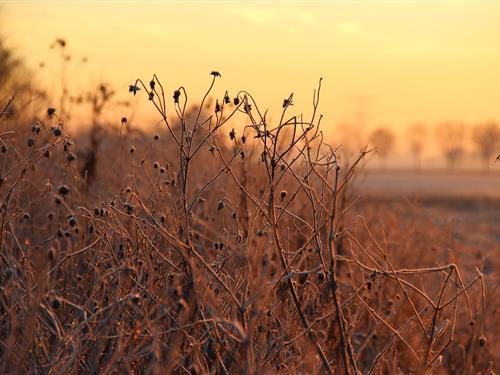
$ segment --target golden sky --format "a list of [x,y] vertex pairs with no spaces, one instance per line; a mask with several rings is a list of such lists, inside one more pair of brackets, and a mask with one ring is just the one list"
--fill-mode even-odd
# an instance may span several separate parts
[[279,3],[223,1],[204,2],[66,2],[31,2],[4,3],[2,14],[3,32],[32,66],[44,61],[48,66],[39,74],[49,87],[57,83],[58,68],[56,56],[49,46],[56,37],[66,38],[70,52],[77,56],[89,56],[87,67],[75,69],[71,80],[82,85],[104,79],[126,94],[127,87],[137,76],[147,79],[156,71],[171,91],[183,84],[192,98],[200,98],[210,79],[209,72],[217,69],[222,75],[217,92],[247,90],[254,94],[261,106],[276,114],[284,98],[294,91],[296,109],[308,113],[319,76],[324,78],[321,110],[325,115],[324,127],[355,119],[356,97],[367,96],[367,126],[389,125],[401,130],[414,121],[423,121],[431,124],[446,119],[473,122],[500,117],[500,2],[471,1],[369,2],[283,2]]

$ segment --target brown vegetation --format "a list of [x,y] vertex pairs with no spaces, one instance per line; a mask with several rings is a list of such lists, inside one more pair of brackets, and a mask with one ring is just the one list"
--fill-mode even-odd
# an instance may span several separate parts
[[[474,253],[454,233],[429,221],[412,219],[407,208],[383,210],[375,205],[361,206],[362,217],[354,214],[355,195],[349,190],[350,180],[368,150],[364,148],[354,162],[345,166],[334,148],[326,144],[319,128],[322,117],[318,112],[321,83],[315,92],[311,118],[292,113],[293,95],[284,100],[280,120],[272,125],[253,97],[244,91],[206,103],[221,74],[212,71],[209,88],[198,106],[190,107],[184,87],[167,92],[155,75],[149,83],[139,80],[130,86],[130,92],[148,98],[162,120],[163,130],[152,136],[136,128],[125,118],[105,128],[93,126],[90,135],[76,134],[72,141],[56,108],[27,127],[24,119],[0,117],[0,203],[1,288],[0,293],[0,373],[347,373],[492,373],[498,347],[495,342],[496,282],[485,270],[474,266]],[[79,145],[89,139],[93,157],[80,156]]]

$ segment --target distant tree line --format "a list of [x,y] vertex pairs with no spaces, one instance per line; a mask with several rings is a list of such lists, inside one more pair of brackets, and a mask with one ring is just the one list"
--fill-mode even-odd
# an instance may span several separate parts
[[[456,169],[466,156],[467,144],[467,140],[472,145],[475,153],[479,158],[485,170],[489,170],[500,150],[500,126],[498,122],[494,121],[486,121],[486,122],[474,125],[472,128],[472,132],[468,135],[465,124],[461,122],[444,122],[435,126],[434,133],[434,140],[449,170]],[[431,135],[428,128],[424,124],[418,123],[408,128],[405,133],[405,138],[406,146],[413,156],[415,169],[421,169],[422,165],[422,155],[431,140]],[[387,127],[379,127],[371,131],[368,138],[369,145],[377,148],[379,157],[384,167],[388,157],[394,150],[396,143],[396,136],[391,128]]]

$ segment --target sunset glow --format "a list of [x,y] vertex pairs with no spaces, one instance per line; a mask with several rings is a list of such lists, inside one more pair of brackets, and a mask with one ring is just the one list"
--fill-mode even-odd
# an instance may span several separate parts
[[221,71],[223,78],[217,89],[235,91],[243,88],[255,94],[263,105],[273,111],[279,110],[282,99],[295,91],[295,101],[302,110],[307,111],[319,77],[325,77],[322,104],[326,127],[333,127],[337,122],[357,122],[358,96],[366,97],[366,127],[383,125],[401,129],[416,121],[431,123],[444,120],[459,120],[474,122],[500,117],[500,50],[498,46],[500,31],[500,4],[484,2],[334,2],[309,4],[292,2],[250,4],[234,2],[191,3],[173,2],[87,3],[82,1],[65,4],[53,2],[8,3],[3,8],[2,30],[33,68],[42,60],[52,67],[37,74],[50,87],[57,79],[56,56],[48,47],[57,36],[68,40],[68,49],[75,57],[88,56],[89,62],[74,73],[73,83],[84,85],[91,81],[106,80],[125,92],[128,83],[138,76],[148,79],[154,71],[173,88],[183,83],[195,97],[207,86],[207,72],[213,69]]

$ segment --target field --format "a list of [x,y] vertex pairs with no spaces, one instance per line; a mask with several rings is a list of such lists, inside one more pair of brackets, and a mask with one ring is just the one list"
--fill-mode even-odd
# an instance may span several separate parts
[[[486,175],[477,180],[462,176],[459,188],[453,175],[429,175],[424,178],[387,172],[365,172],[361,165],[371,150],[363,148],[354,162],[346,164],[335,145],[329,146],[319,130],[319,86],[314,95],[311,119],[294,115],[291,97],[284,101],[281,120],[271,125],[251,95],[245,92],[209,101],[212,87],[220,82],[219,72],[212,72],[201,105],[191,105],[183,88],[167,94],[158,78],[130,85],[130,95],[142,95],[162,121],[154,134],[144,131],[123,117],[119,124],[77,131],[65,128],[65,119],[57,108],[41,109],[30,124],[21,116],[1,117],[0,191],[1,207],[0,373],[368,373],[469,374],[498,372],[498,270],[499,220],[498,175]],[[419,197],[420,182],[431,190]],[[435,190],[450,190],[450,194],[430,194]]]

